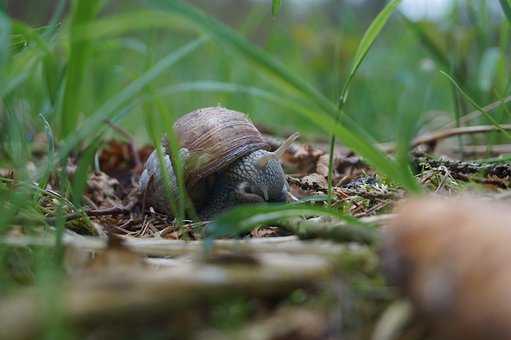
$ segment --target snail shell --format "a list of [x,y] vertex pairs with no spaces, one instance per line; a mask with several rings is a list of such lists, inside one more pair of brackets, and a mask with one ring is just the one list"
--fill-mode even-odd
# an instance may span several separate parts
[[263,149],[269,149],[269,146],[260,133],[244,113],[239,112],[220,107],[208,107],[191,112],[178,119],[175,123],[174,130],[182,147],[188,150],[188,157],[185,167],[185,179],[188,188],[192,188],[201,180],[223,169],[242,157],[256,150]]
[[[207,202],[216,180],[216,175],[236,161],[254,151],[263,149],[268,150],[270,146],[263,138],[261,134],[247,116],[243,113],[220,107],[207,107],[190,112],[176,120],[173,128],[181,148],[180,155],[183,159],[184,169],[184,176],[187,192],[196,209],[200,210]],[[169,204],[165,198],[164,181],[161,175],[156,151],[154,151],[149,158],[140,179],[140,189],[144,194],[144,201],[159,210],[171,215]],[[177,195],[176,182],[168,147],[163,142],[164,160],[164,166],[169,170],[171,190],[170,191],[173,196]]]

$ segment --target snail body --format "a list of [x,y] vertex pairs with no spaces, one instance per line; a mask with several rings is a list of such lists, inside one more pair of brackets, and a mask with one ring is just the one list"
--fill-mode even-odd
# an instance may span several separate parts
[[[288,194],[288,184],[279,160],[283,153],[296,138],[297,134],[291,136],[274,152],[269,151],[269,145],[245,114],[220,107],[210,107],[197,110],[184,115],[176,121],[173,128],[181,147],[178,153],[184,166],[184,179],[187,192],[195,208],[202,218],[208,218],[228,208],[241,203],[274,202],[286,202]],[[149,156],[139,181],[139,187],[143,194],[145,204],[171,216],[171,202],[166,192],[170,192],[170,199],[174,199],[178,196],[177,182],[171,158],[166,147],[162,146],[164,168],[168,174],[168,182],[164,179],[156,150]],[[165,182],[170,186],[166,189]]]

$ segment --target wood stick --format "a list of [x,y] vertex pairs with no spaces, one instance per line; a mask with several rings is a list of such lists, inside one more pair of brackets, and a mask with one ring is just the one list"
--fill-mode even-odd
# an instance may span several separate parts
[[495,132],[503,130],[511,130],[511,124],[504,124],[499,127],[491,125],[473,126],[454,128],[443,130],[438,131],[433,133],[424,135],[417,138],[412,142],[412,147],[416,147],[422,144],[428,144],[442,140],[448,138],[461,135],[483,133],[491,132]]
[[378,238],[378,230],[362,225],[353,225],[343,222],[325,222],[321,223],[313,222],[297,218],[284,220],[279,223],[285,229],[295,234],[302,239],[307,239],[316,238],[329,240],[339,242],[356,242],[364,244],[373,244]]
[[[252,251],[300,253],[311,253],[327,255],[338,254],[340,248],[337,244],[325,242],[299,242],[297,236],[288,236],[284,237],[258,238],[242,240],[222,239],[214,241],[214,248],[221,250],[233,250]],[[358,226],[352,226],[343,222],[325,222],[313,220],[305,220],[299,218],[281,222],[282,226],[288,230],[297,234],[302,238],[315,238],[346,242],[347,241],[359,241],[363,243],[371,243],[375,236],[369,229]],[[124,237],[124,245],[135,252],[150,256],[178,256],[201,251],[205,246],[204,241],[192,241],[157,239],[145,239]],[[91,252],[104,250],[107,246],[106,240],[95,237],[81,236],[74,234],[66,233],[63,240],[64,245]],[[16,247],[37,246],[52,247],[55,241],[52,237],[34,237],[25,236],[21,237],[6,237],[0,238],[0,244]],[[361,223],[381,225],[387,224],[395,215],[389,214],[360,218]]]
[[[492,103],[482,108],[486,113],[488,113],[510,102],[511,102],[511,96],[507,97]],[[464,124],[482,115],[482,111],[477,110],[467,114],[460,118],[460,124]],[[444,126],[444,128],[450,128],[455,126],[456,122],[452,121]]]
[[[88,216],[106,216],[111,215],[130,214],[131,210],[136,204],[136,200],[133,200],[126,205],[121,207],[113,207],[101,209],[86,209],[82,211],[78,211],[67,214],[63,216],[65,221],[69,221],[80,218],[85,214]],[[59,217],[55,216],[45,218],[46,222],[50,224],[55,223]]]
[[[296,236],[287,236],[285,237],[278,237],[242,240],[216,240],[213,245],[212,250],[219,251],[233,251],[251,253],[256,253],[258,252],[267,253],[312,254],[323,256],[337,256],[346,251],[346,247],[331,242],[319,241],[309,241],[307,242],[299,241]],[[148,239],[126,238],[123,244],[129,249],[139,254],[149,256],[158,256],[175,257],[185,255],[202,253],[206,244],[202,241],[192,241],[157,239]],[[70,236],[66,234],[63,240],[65,246],[83,251],[96,252],[105,250],[107,247],[107,241],[96,237],[82,237]],[[13,247],[25,247],[29,246],[52,247],[55,243],[54,239],[49,237],[5,237],[0,239],[0,244]]]
[[[237,265],[223,266],[202,263],[187,263],[159,270],[139,268],[127,269],[123,271],[104,271],[80,277],[63,284],[56,283],[58,295],[52,298],[51,304],[57,304],[68,321],[76,327],[88,328],[100,324],[107,325],[114,321],[123,322],[161,316],[173,319],[171,315],[181,313],[183,308],[202,308],[208,305],[208,301],[239,295],[262,298],[280,296],[298,288],[305,288],[329,280],[335,272],[332,264],[320,257],[312,255],[282,254],[258,254],[256,264],[241,266]],[[37,338],[44,326],[44,306],[51,302],[40,290],[26,289],[11,297],[4,297],[0,306],[0,339],[18,339]]]
[[494,145],[467,145],[463,146],[463,150],[462,150],[457,146],[447,147],[442,147],[440,151],[446,152],[459,153],[463,152],[463,155],[468,156],[492,155],[498,155],[507,154],[511,153],[511,144],[496,144]]
[[[452,137],[462,135],[476,134],[480,133],[497,132],[504,130],[511,130],[511,124],[503,124],[498,127],[491,125],[470,126],[466,127],[454,128],[436,131],[431,133],[425,134],[414,139],[411,144],[412,149],[420,145],[427,144],[435,144],[442,140]],[[395,151],[396,146],[393,142],[389,144],[381,144],[380,147],[383,151],[390,153]]]

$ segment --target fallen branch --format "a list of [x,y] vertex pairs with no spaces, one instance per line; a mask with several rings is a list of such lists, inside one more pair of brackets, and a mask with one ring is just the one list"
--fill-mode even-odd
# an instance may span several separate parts
[[[362,225],[356,225],[343,222],[328,222],[330,221],[321,222],[306,220],[297,218],[293,219],[282,220],[279,224],[285,229],[303,239],[325,239],[338,242],[356,242],[364,244],[372,244],[379,239],[379,233],[378,229]],[[392,215],[381,215],[360,220],[364,223],[379,224],[386,224],[392,217]]]
[[[242,240],[217,240],[213,243],[211,251],[233,251],[249,253],[254,253],[258,252],[265,253],[312,254],[322,256],[337,256],[347,249],[341,245],[323,241],[311,241],[305,242],[299,241],[296,236],[288,236],[284,237],[277,237]],[[205,249],[205,245],[204,241],[192,241],[157,239],[147,239],[125,238],[123,244],[129,249],[139,254],[149,256],[157,256],[174,257],[192,254],[200,254]],[[72,236],[65,234],[63,242],[65,246],[83,251],[96,252],[105,250],[107,247],[107,241],[96,237],[84,237]],[[25,247],[29,246],[52,247],[56,244],[54,238],[48,237],[5,237],[0,240],[0,244],[12,247]]]
[[[494,110],[506,104],[511,102],[511,96],[502,99],[483,107],[484,112],[489,113]],[[464,124],[482,115],[483,114],[480,110],[476,110],[467,114],[460,118],[460,124]],[[450,128],[455,126],[456,122],[452,121],[444,126],[444,128]]]
[[443,157],[439,158],[434,158],[427,155],[418,155],[413,160],[418,171],[422,171],[435,168],[444,167],[454,175],[461,174],[477,174],[484,177],[492,177],[509,180],[511,176],[511,165],[506,163],[492,162],[464,161],[454,160]]
[[[504,124],[497,126],[489,125],[473,126],[454,128],[442,130],[420,136],[414,139],[411,143],[411,149],[415,148],[421,145],[429,145],[434,146],[440,141],[446,139],[457,136],[483,133],[494,132],[498,132],[504,130],[511,130],[511,124]],[[383,144],[379,147],[384,151],[390,153],[395,151],[396,147],[397,146],[393,143],[389,144]]]
[[504,130],[511,130],[511,124],[503,124],[498,127],[492,125],[474,126],[454,128],[443,130],[422,136],[419,137],[413,140],[412,144],[412,148],[416,147],[423,144],[429,144],[438,143],[438,141],[452,137],[462,135],[482,133],[492,132],[496,132]]
[[466,145],[461,149],[457,146],[446,147],[442,147],[441,151],[439,150],[440,153],[445,152],[449,153],[462,154],[465,156],[473,156],[478,157],[486,155],[491,155],[496,156],[511,153],[511,144],[498,144],[494,145]]
[[[64,215],[63,217],[66,222],[81,218],[85,215],[90,216],[103,216],[125,214],[129,214],[134,206],[135,206],[136,202],[134,199],[133,201],[125,206],[119,207],[114,207],[102,209],[86,209],[82,211],[78,211]],[[61,217],[56,216],[52,217],[47,217],[46,222],[50,224],[54,223]]]
[[130,320],[150,319],[159,316],[173,320],[172,315],[178,316],[184,309],[198,308],[202,310],[209,301],[239,295],[262,298],[281,296],[295,289],[313,286],[330,279],[334,272],[333,266],[323,258],[311,255],[258,254],[255,264],[242,266],[222,266],[203,263],[182,263],[176,266],[158,270],[143,268],[134,268],[121,271],[110,271],[106,270],[71,280],[57,289],[58,295],[51,298],[34,289],[27,289],[11,297],[3,298],[0,308],[0,339],[18,339],[37,338],[45,326],[44,308],[49,303],[58,305],[68,321],[78,328],[89,329],[95,325],[108,325],[114,322],[126,322]]

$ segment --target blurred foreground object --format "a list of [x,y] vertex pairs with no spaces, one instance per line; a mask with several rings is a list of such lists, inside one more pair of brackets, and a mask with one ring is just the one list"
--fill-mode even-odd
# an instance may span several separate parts
[[466,197],[460,198],[448,198],[431,197],[422,199],[412,200],[399,207],[397,216],[388,228],[384,230],[382,258],[384,269],[392,284],[396,284],[411,300],[420,318],[424,318],[433,328],[436,335],[443,339],[511,339],[511,270],[509,263],[511,256],[511,213],[509,205],[503,203]]
[[[185,242],[170,240],[147,240],[133,239],[120,243],[120,239],[110,239],[108,245],[96,238],[75,238],[67,237],[66,266],[71,275],[68,279],[53,283],[56,295],[49,295],[46,291],[32,287],[18,290],[15,294],[3,296],[0,305],[0,339],[40,339],[45,330],[46,316],[55,305],[65,318],[61,321],[72,326],[79,338],[98,339],[113,338],[106,336],[93,336],[104,329],[120,335],[116,339],[125,338],[124,334],[132,332],[161,329],[178,339],[187,338],[174,334],[200,332],[200,327],[195,328],[184,321],[199,320],[205,310],[210,310],[221,302],[235,297],[274,301],[285,299],[296,289],[316,289],[333,279],[336,269],[331,259],[349,255],[354,252],[338,245],[323,242],[314,244],[302,242],[293,237],[239,241],[227,240],[215,242],[206,253],[203,242]],[[14,247],[23,247],[22,240],[18,238],[18,244],[10,243]],[[44,246],[44,241],[40,240],[39,246]]]

